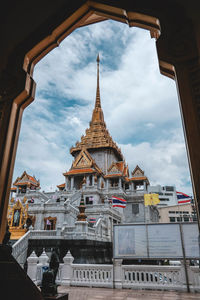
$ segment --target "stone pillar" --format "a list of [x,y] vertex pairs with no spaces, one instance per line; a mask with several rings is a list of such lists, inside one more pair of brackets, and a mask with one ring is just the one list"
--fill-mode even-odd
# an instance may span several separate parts
[[71,281],[73,273],[72,262],[73,264],[74,259],[69,250],[63,259],[64,263],[61,270],[61,285],[70,286]]
[[[35,83],[32,78],[21,66],[23,66],[24,54],[18,58],[16,63],[11,63],[8,69],[0,70],[0,180],[1,184],[0,193],[0,244],[4,237],[6,226],[7,211],[10,191],[15,160],[18,140],[23,112],[24,108],[30,104],[33,101],[35,92]],[[23,55],[23,60],[20,59]]]
[[95,180],[94,179],[94,175],[92,175],[92,186],[94,186]]
[[132,181],[131,184],[131,191],[134,191],[134,185]]
[[66,175],[65,177],[65,189],[68,190],[69,188],[69,179]]
[[70,189],[73,190],[74,188],[74,177],[72,175],[71,180],[70,184],[71,183]]
[[122,180],[123,179],[119,178],[119,187],[121,190],[122,186]]
[[124,260],[120,259],[113,259],[113,263],[114,273],[113,271],[114,276],[113,280],[114,284],[114,288],[118,289],[122,289],[122,261]]
[[90,179],[89,181],[89,176],[87,174],[86,179],[86,187],[90,186],[89,185]]
[[29,257],[27,259],[28,266],[27,269],[27,275],[31,278],[34,283],[36,283],[37,277],[36,279],[37,273],[37,267],[38,257],[35,253],[35,251],[33,251]]
[[106,188],[108,191],[109,187],[109,179],[107,177],[106,182]]
[[181,15],[181,20],[175,24],[173,30],[169,30],[165,38],[158,39],[156,43],[161,73],[166,75],[176,80],[178,92],[180,109],[187,150],[189,161],[190,170],[195,202],[197,210],[198,224],[200,229],[200,183],[200,134],[200,93],[199,89],[200,83],[200,55],[199,38],[200,29],[199,31],[200,26],[191,21],[191,19],[185,19],[185,21]]
[[41,264],[43,266],[48,266],[49,258],[46,253],[45,250],[45,248],[43,248],[43,252],[42,253],[39,257],[39,264]]

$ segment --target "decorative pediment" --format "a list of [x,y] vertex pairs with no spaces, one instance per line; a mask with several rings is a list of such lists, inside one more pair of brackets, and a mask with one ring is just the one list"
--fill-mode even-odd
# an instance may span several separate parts
[[110,175],[111,174],[121,173],[115,164],[111,166],[108,171],[109,171]]
[[132,176],[135,177],[140,177],[144,176],[144,171],[137,165],[133,172],[132,171]]
[[73,163],[72,168],[80,168],[91,167],[93,163],[93,159],[92,158],[88,152],[87,150],[82,150],[76,158],[74,162]]

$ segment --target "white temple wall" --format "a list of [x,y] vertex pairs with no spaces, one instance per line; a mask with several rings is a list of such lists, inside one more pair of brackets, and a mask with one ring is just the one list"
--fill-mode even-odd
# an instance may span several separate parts
[[107,173],[107,171],[109,167],[110,167],[113,162],[117,162],[118,160],[116,156],[113,151],[114,150],[94,150],[96,151],[90,150],[90,154],[95,161],[96,163],[106,175]]

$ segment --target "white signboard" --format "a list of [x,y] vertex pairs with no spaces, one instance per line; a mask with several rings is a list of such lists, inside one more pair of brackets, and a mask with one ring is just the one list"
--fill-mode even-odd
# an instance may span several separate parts
[[148,225],[147,229],[148,233],[148,241],[149,257],[152,258],[182,258],[183,256],[181,239],[180,228],[179,224],[157,224],[153,225]]
[[191,224],[182,224],[183,241],[185,252],[186,259],[187,258],[198,258],[200,257],[199,246],[199,233],[198,226],[197,224],[193,224],[189,223]]
[[198,227],[196,223],[190,224],[189,223],[185,224],[174,223],[172,224],[144,224],[114,225],[114,258],[127,258],[132,259],[136,258],[138,259],[142,258],[151,259],[184,259],[183,246],[184,246],[186,258],[194,258],[199,259],[199,245],[198,240],[199,234]]
[[114,257],[133,257],[142,258],[147,257],[147,248],[146,241],[147,243],[146,236],[146,230],[145,225],[140,225],[136,227],[135,227],[131,225],[126,225],[122,226],[114,226]]

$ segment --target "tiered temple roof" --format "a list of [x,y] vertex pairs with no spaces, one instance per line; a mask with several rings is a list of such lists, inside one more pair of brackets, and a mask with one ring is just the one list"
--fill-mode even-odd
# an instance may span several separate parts
[[33,176],[28,175],[26,171],[24,171],[22,175],[20,176],[22,177],[17,177],[16,181],[12,184],[15,186],[26,186],[30,187],[31,186],[36,186],[34,187],[39,188],[40,186],[40,181],[38,180]]
[[86,129],[86,133],[85,135],[81,137],[81,141],[76,143],[75,147],[70,148],[70,152],[73,156],[78,152],[80,152],[83,148],[87,149],[108,148],[113,149],[119,159],[119,160],[123,160],[123,156],[120,149],[119,149],[117,145],[113,140],[109,133],[109,132],[106,127],[106,124],[104,120],[104,116],[103,111],[101,107],[100,95],[99,80],[99,56],[98,54],[97,61],[97,83],[96,98],[95,105],[92,116],[92,120],[91,120],[89,129]]

